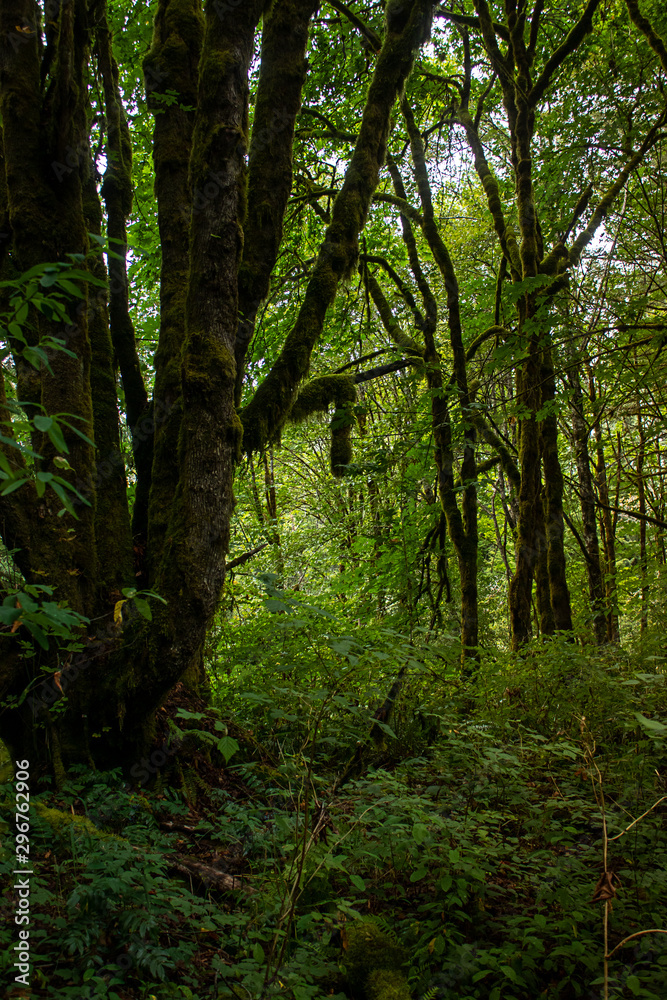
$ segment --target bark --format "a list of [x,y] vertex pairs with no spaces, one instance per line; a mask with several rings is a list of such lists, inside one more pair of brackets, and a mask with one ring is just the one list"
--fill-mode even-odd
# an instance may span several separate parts
[[[189,237],[193,198],[189,177],[189,169],[198,85],[198,67],[204,34],[204,23],[200,0],[160,0],[157,8],[152,46],[143,64],[148,106],[155,113],[153,156],[160,239],[162,256],[160,278],[160,324],[158,345],[154,360],[155,377],[152,407],[133,432],[136,465],[151,472],[140,479],[133,515],[133,529],[139,545],[147,538],[147,581],[154,583],[162,556],[164,541],[179,475],[177,452],[182,407],[180,358],[185,328],[185,303],[189,265]],[[209,195],[218,193],[217,163],[201,187],[194,190],[195,218],[205,209]],[[168,89],[176,95],[176,101],[166,103],[163,96]]]
[[[73,3],[61,6],[49,88],[43,95],[40,85],[40,32],[37,6],[25,0],[8,0],[0,16],[0,114],[2,118],[9,224],[12,236],[12,263],[19,272],[45,261],[63,261],[70,252],[84,253],[88,250],[78,159],[67,152],[87,149],[87,92],[85,72],[88,35],[81,8]],[[89,501],[79,506],[76,533],[69,535],[67,521],[58,517],[59,505],[50,491],[39,497],[30,483],[6,500],[4,507],[25,506],[27,533],[13,539],[22,548],[21,567],[29,580],[40,582],[45,578],[58,582],[58,598],[82,613],[94,613],[98,606],[97,578],[98,568],[95,535],[95,462],[93,448],[68,427],[63,427],[71,471],[61,472],[54,463],[57,453],[45,434],[33,437],[34,449],[43,456],[41,471],[65,475]],[[94,434],[90,387],[91,346],[88,331],[88,307],[85,298],[70,313],[74,321],[66,328],[42,316],[34,317],[37,334],[63,338],[69,353],[53,350],[49,368],[38,372],[15,354],[18,399],[41,404],[47,414],[68,412],[81,419],[70,421],[90,437]],[[17,527],[20,519],[10,518]]]
[[[134,584],[130,516],[127,498],[127,481],[124,460],[121,451],[120,421],[115,378],[114,352],[110,332],[106,289],[97,287],[90,290],[88,316],[88,323],[91,348],[91,366],[90,375],[96,462],[95,466],[96,502],[94,527],[99,567],[97,582],[101,605],[105,610],[121,597],[121,589]],[[82,161],[82,184],[83,208],[88,232],[102,236],[102,211],[90,152]],[[107,272],[100,250],[89,266],[95,277],[107,283]]]
[[107,10],[105,2],[99,9],[99,22],[96,28],[96,48],[103,89],[106,132],[106,154],[107,164],[101,191],[106,206],[109,247],[108,267],[109,275],[109,326],[115,359],[118,365],[122,382],[126,420],[130,430],[135,462],[136,483],[133,516],[137,546],[143,549],[146,544],[146,498],[150,481],[151,461],[150,449],[141,446],[139,422],[147,413],[149,403],[141,369],[129,307],[129,293],[126,260],[127,256],[127,239],[126,224],[132,208],[132,146],[119,88],[119,72],[112,48],[112,41],[107,20]]
[[185,309],[185,332],[181,352],[181,415],[177,450],[178,480],[154,585],[168,603],[151,635],[151,650],[141,678],[145,699],[155,707],[165,690],[187,671],[199,671],[205,633],[221,596],[230,525],[234,504],[233,483],[235,465],[240,453],[241,427],[234,405],[234,345],[238,320],[237,284],[245,206],[245,154],[248,132],[248,79],[255,31],[261,12],[260,0],[239,7],[233,18],[220,18],[212,4],[207,9],[205,31],[199,68],[199,86],[192,141],[190,176],[193,191],[205,190],[213,164],[216,168],[216,185],[200,208],[192,213],[190,232],[190,262]]
[[317,0],[277,0],[264,17],[262,37],[260,73],[254,111],[253,131],[249,153],[248,188],[248,213],[244,225],[244,243],[239,275],[239,322],[235,347],[236,369],[236,404],[240,405],[245,364],[259,306],[268,293],[270,280],[281,242],[284,216],[292,186],[293,170],[292,164],[295,121],[300,108],[302,87],[306,76],[306,51],[309,22],[317,6]]
[[[601,508],[601,522],[604,562],[604,581],[606,600],[606,636],[608,642],[617,644],[620,640],[616,579],[615,528],[613,524],[609,502],[609,489],[603,436],[599,415],[594,424],[594,430],[596,445],[596,482]],[[594,381],[591,375],[589,382],[591,400],[595,405],[596,393]]]
[[583,407],[583,395],[578,373],[575,368],[571,377],[573,394],[570,412],[572,419],[574,449],[577,468],[583,529],[583,537],[586,559],[589,595],[596,645],[603,645],[607,638],[604,608],[604,586],[600,560],[600,551],[597,527],[594,492],[590,464],[589,443],[589,428],[587,424]]
[[537,555],[535,569],[535,592],[540,636],[552,636],[556,629],[555,617],[552,602],[548,564],[548,553],[547,534],[545,530],[544,509],[544,489],[538,503]]
[[550,340],[545,335],[543,339],[541,383],[542,391],[542,407],[545,412],[541,427],[541,449],[544,474],[544,518],[547,546],[547,566],[555,631],[571,633],[573,628],[570,599],[566,576],[566,562],[564,548],[563,478],[558,452],[558,437],[556,389]]

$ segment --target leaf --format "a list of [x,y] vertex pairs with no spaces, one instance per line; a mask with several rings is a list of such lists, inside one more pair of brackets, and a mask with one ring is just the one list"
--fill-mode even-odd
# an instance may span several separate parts
[[362,891],[366,891],[366,885],[364,881],[358,874],[354,873],[350,873],[349,877],[351,882],[358,890]]
[[53,423],[53,418],[42,414],[37,414],[33,419],[33,423],[37,430],[45,434],[51,427]]
[[657,733],[663,733],[667,732],[667,725],[664,724],[656,720],[650,719],[638,712],[633,713],[639,722],[644,728]]
[[47,637],[41,628],[33,621],[29,619],[23,619],[22,622],[38,643],[44,650],[48,650],[49,645]]
[[65,440],[60,426],[54,421],[48,432],[48,435],[51,442],[58,451],[65,454],[69,454],[69,449]]
[[428,827],[422,823],[417,822],[413,824],[412,833],[412,837],[416,844],[422,844],[429,834]]
[[6,486],[0,491],[0,495],[7,495],[17,489],[28,481],[26,478],[19,479],[13,480]]
[[421,864],[411,873],[410,878],[410,882],[414,883],[424,878],[428,873],[428,869],[425,864]]
[[217,749],[223,756],[227,764],[234,754],[240,749],[240,745],[233,737],[226,735],[219,740],[217,744]]
[[133,598],[136,609],[145,620],[150,621],[152,620],[152,612],[150,606],[147,601],[139,597],[135,597]]
[[383,722],[379,720],[373,720],[373,725],[379,728],[387,735],[393,739],[397,738],[394,731],[388,724]]

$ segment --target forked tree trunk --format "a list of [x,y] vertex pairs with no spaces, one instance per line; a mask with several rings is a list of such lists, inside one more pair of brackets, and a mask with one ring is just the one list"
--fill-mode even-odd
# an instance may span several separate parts
[[[0,651],[0,697],[15,704],[0,716],[0,735],[16,758],[29,758],[34,773],[50,764],[60,780],[70,762],[130,768],[151,739],[155,708],[186,671],[199,671],[205,636],[222,591],[233,503],[233,478],[244,432],[235,402],[253,308],[268,289],[291,183],[291,150],[305,67],[306,28],[315,5],[297,0],[277,0],[266,22],[255,119],[263,124],[251,143],[248,193],[244,166],[248,140],[248,76],[262,0],[247,0],[226,18],[209,2],[204,20],[197,0],[159,0],[153,46],[144,64],[151,107],[156,111],[154,159],[162,251],[161,313],[154,399],[149,403],[137,364],[127,306],[127,281],[123,259],[130,187],[129,145],[103,7],[89,25],[79,4],[62,4],[45,63],[32,0],[8,0],[2,7],[0,86],[7,206],[15,265],[21,268],[87,251],[87,232],[99,227],[100,213],[86,167],[68,165],[68,150],[87,150],[88,61],[94,34],[108,125],[105,191],[109,228],[122,252],[111,277],[111,331],[123,381],[137,474],[133,552],[127,526],[96,516],[96,481],[110,474],[96,468],[93,448],[74,433],[66,433],[77,485],[89,501],[75,522],[57,517],[58,507],[37,495],[32,483],[0,499],[3,538],[28,581],[49,581],[73,609],[95,620],[98,627],[63,661],[51,652],[29,661],[21,658],[11,637]],[[352,159],[296,323],[277,362],[244,413],[248,450],[262,450],[285,422],[339,284],[356,266],[359,240],[383,163],[393,107],[430,28],[430,2],[414,0],[391,11]],[[56,351],[51,373],[28,368],[17,354],[20,398],[42,404],[47,413],[73,412],[83,418],[82,429],[114,450],[120,423],[108,394],[114,357],[98,311],[90,324],[85,304],[66,336],[74,357]],[[125,622],[113,621],[119,585],[135,585],[146,580],[168,603],[154,606],[150,624],[129,610]],[[271,89],[282,84],[286,113],[278,122],[271,120]],[[57,456],[48,440],[34,441],[48,470]],[[240,269],[244,329],[238,338]],[[117,569],[99,569],[98,549]],[[3,441],[3,451],[20,464],[20,454]],[[262,192],[270,194],[270,211],[262,204]],[[247,192],[251,201],[244,239]]]

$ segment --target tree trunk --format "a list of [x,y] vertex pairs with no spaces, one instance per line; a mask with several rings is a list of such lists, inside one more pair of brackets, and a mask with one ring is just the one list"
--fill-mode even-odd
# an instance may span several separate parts
[[[52,648],[29,661],[17,656],[15,638],[2,636],[0,696],[16,706],[0,715],[0,735],[16,758],[28,758],[35,774],[50,761],[59,781],[70,763],[131,768],[151,739],[155,709],[184,674],[201,672],[203,642],[223,587],[232,510],[234,469],[241,448],[242,424],[236,411],[238,292],[246,201],[245,154],[248,143],[248,79],[262,0],[249,0],[227,18],[210,2],[204,22],[197,0],[159,0],[153,46],[144,64],[150,106],[156,111],[154,158],[162,253],[160,330],[154,400],[147,404],[129,323],[124,255],[131,163],[106,22],[102,12],[93,26],[107,121],[105,195],[109,231],[121,252],[110,281],[111,331],[120,365],[135,454],[137,486],[133,523],[136,582],[147,580],[167,603],[153,608],[152,622],[145,622],[127,601],[121,623],[111,609],[131,560],[129,531],[96,516],[95,459],[91,444],[65,428],[73,481],[90,503],[78,506],[76,523],[58,517],[58,507],[30,483],[0,500],[4,539],[28,581],[57,584],[57,599],[97,622],[76,652],[60,655]],[[86,232],[99,221],[99,206],[84,205],[81,179],[88,168],[87,118],[90,41],[80,5],[59,5],[57,31],[48,26],[47,57],[40,47],[35,5],[25,0],[8,0],[2,11],[0,101],[13,263],[22,268],[88,251]],[[339,282],[355,268],[358,243],[382,166],[392,110],[430,25],[430,3],[415,0],[391,15],[369,94],[357,145],[297,322],[277,363],[247,410],[248,450],[261,450],[286,419]],[[66,334],[69,354],[55,351],[50,371],[29,368],[16,351],[20,398],[42,404],[46,413],[75,413],[88,437],[105,431],[111,450],[119,436],[118,412],[97,394],[108,389],[113,361],[107,333],[88,321],[86,302]],[[275,162],[277,195],[269,221],[258,203],[250,212],[247,247],[266,238],[266,222],[278,242],[290,184],[293,125],[303,81],[306,24],[315,5],[278,0],[267,20],[264,85],[282,78],[289,91],[288,119],[271,136],[254,136],[255,189],[269,191]],[[41,434],[42,470],[59,469],[53,444]],[[124,569],[99,572],[96,532],[105,533],[104,558]],[[260,260],[265,288],[276,256],[273,251]],[[40,332],[61,332],[40,315]],[[5,441],[1,446],[20,465],[21,455]],[[84,149],[85,169],[69,155]],[[300,21],[289,38],[292,9]]]
[[574,449],[578,475],[580,501],[583,529],[583,538],[587,556],[586,561],[589,595],[596,645],[603,645],[607,637],[604,604],[604,586],[600,560],[600,553],[596,518],[595,497],[593,489],[588,442],[590,432],[585,417],[583,406],[583,395],[578,373],[575,367],[571,377],[573,394],[570,412],[572,420]]
[[567,633],[572,633],[572,619],[570,597],[566,576],[566,562],[564,548],[563,479],[558,452],[558,428],[556,406],[556,390],[551,343],[547,340],[542,350],[542,407],[545,412],[541,427],[541,448],[544,479],[544,518],[547,546],[547,566],[555,631]]

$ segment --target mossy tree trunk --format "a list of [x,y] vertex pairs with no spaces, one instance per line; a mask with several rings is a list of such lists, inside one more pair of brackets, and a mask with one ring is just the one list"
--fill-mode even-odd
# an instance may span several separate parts
[[[99,232],[102,211],[91,179],[87,127],[89,60],[94,58],[103,93],[107,169],[103,190],[111,248],[109,300],[90,313],[85,303],[66,335],[69,350],[52,358],[52,373],[26,367],[16,352],[20,397],[53,412],[77,413],[83,429],[111,454],[120,438],[119,412],[110,396],[115,355],[119,363],[135,457],[136,491],[131,539],[126,508],[117,504],[120,519],[96,515],[96,459],[92,447],[74,434],[66,436],[77,487],[89,501],[74,524],[28,486],[0,499],[5,545],[18,549],[16,560],[27,581],[53,583],[59,599],[96,622],[79,651],[60,662],[52,649],[29,662],[16,656],[15,639],[3,637],[0,696],[14,705],[0,717],[0,735],[17,758],[29,758],[35,772],[49,760],[59,780],[70,762],[130,767],[151,739],[155,708],[182,676],[199,670],[205,635],[222,592],[232,510],[234,469],[241,449],[242,425],[235,407],[253,309],[267,292],[290,188],[293,133],[305,72],[306,29],[316,3],[278,0],[266,17],[254,140],[250,147],[250,184],[247,177],[249,72],[263,0],[248,0],[228,16],[212,1],[203,16],[198,0],[158,0],[153,45],[144,63],[150,107],[155,111],[154,161],[162,253],[159,339],[153,400],[147,399],[128,309],[125,227],[131,203],[131,156],[104,7],[88,22],[80,4],[61,4],[42,49],[35,5],[24,0],[8,0],[2,11],[1,110],[4,152],[2,190],[7,192],[12,264],[16,270],[88,251],[87,231]],[[391,12],[364,113],[359,138],[297,322],[274,369],[246,408],[247,450],[262,450],[287,419],[340,280],[356,268],[359,239],[383,163],[391,113],[430,25],[430,2],[417,0]],[[124,622],[113,622],[118,588],[146,582],[166,600],[146,623],[127,604]],[[324,387],[338,407],[350,407],[355,385],[346,378]],[[349,428],[335,426],[332,460],[339,465],[349,452]],[[284,117],[273,121],[269,97],[276,86],[284,97]],[[57,456],[48,441],[38,440],[46,470]],[[20,453],[3,442],[3,452],[20,464]],[[114,565],[100,572],[98,551]],[[59,333],[40,318],[40,331]],[[104,274],[98,257],[90,270]],[[122,485],[124,470],[117,465],[114,472]]]
[[572,395],[571,409],[573,438],[578,479],[584,543],[587,555],[586,564],[590,602],[596,645],[603,645],[607,637],[604,604],[604,585],[600,559],[600,548],[597,527],[595,498],[590,463],[589,440],[590,430],[586,420],[583,395],[579,375],[576,368],[571,375]]

